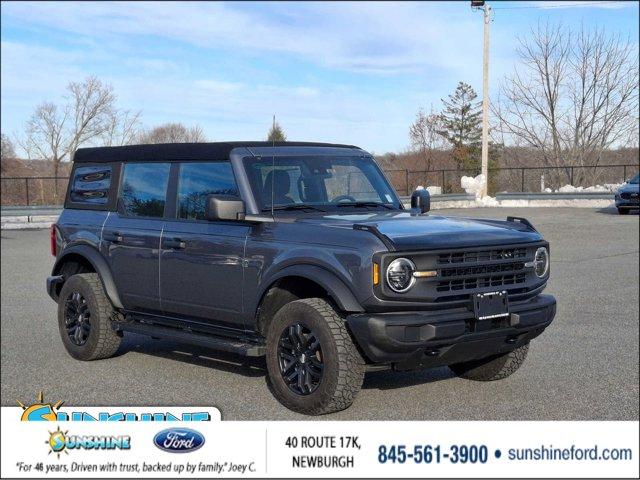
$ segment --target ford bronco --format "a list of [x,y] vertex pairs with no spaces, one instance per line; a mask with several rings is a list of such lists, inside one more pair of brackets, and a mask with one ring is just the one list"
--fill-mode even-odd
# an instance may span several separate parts
[[62,214],[51,230],[51,249],[57,260],[47,281],[48,294],[58,303],[58,323],[63,344],[71,356],[82,361],[113,357],[126,331],[252,356],[264,356],[270,390],[285,407],[307,414],[323,414],[347,408],[360,390],[366,369],[389,368],[400,370],[447,366],[460,377],[483,381],[502,379],[514,373],[524,362],[531,340],[541,334],[555,317],[555,298],[542,293],[549,277],[549,245],[535,228],[524,218],[508,217],[505,221],[452,218],[429,214],[430,198],[427,190],[416,190],[411,197],[411,208],[406,208],[370,154],[355,146],[312,143],[235,142],[231,143],[174,144],[87,148],[77,150]]

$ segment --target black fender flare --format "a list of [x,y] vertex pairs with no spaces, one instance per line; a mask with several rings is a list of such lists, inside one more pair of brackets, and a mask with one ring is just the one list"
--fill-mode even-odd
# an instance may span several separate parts
[[62,267],[67,259],[74,254],[82,257],[90,263],[100,278],[104,287],[105,291],[113,306],[119,309],[123,308],[111,271],[106,261],[99,251],[93,247],[81,244],[66,248],[60,258],[58,258],[53,268],[53,275],[59,275]]
[[364,312],[363,308],[353,293],[341,279],[337,275],[326,269],[317,265],[305,264],[285,267],[269,277],[264,286],[261,288],[259,298],[262,299],[268,290],[277,280],[287,277],[303,277],[316,283],[326,290],[328,294],[331,298],[342,311],[349,312]]

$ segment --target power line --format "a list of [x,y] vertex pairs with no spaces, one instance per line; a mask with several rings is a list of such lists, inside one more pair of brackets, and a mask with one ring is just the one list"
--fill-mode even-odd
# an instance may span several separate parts
[[501,7],[497,6],[492,6],[493,10],[501,10],[524,9],[539,9],[566,8],[599,5],[623,3],[631,3],[619,0],[612,0],[610,1],[579,2],[574,2],[568,1],[562,5],[538,5],[516,6]]

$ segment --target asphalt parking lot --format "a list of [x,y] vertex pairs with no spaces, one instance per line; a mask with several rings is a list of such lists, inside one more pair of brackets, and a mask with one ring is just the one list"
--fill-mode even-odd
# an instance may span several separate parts
[[[438,210],[432,214],[497,218],[515,215],[528,217],[551,244],[552,276],[546,291],[557,296],[558,312],[555,322],[532,344],[527,362],[516,374],[500,382],[478,383],[456,378],[445,368],[406,373],[367,372],[363,389],[350,409],[321,418],[332,420],[638,420],[639,410],[639,300],[639,215],[619,216],[614,209],[547,208]],[[129,334],[117,358],[93,362],[78,362],[66,354],[58,335],[55,303],[46,295],[44,283],[54,261],[49,254],[48,231],[2,231],[1,254],[1,390],[3,406],[15,406],[17,400],[30,403],[41,389],[48,400],[64,400],[70,405],[211,405],[219,407],[225,420],[305,419],[286,409],[273,398],[266,385],[264,363]]]

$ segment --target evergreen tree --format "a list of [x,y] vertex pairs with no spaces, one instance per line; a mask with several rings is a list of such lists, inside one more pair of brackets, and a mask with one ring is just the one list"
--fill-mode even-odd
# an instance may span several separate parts
[[[474,89],[464,82],[459,82],[454,93],[448,96],[448,100],[442,99],[445,108],[440,115],[442,128],[437,132],[452,145],[452,154],[458,169],[463,171],[467,175],[479,173],[481,168],[482,111],[482,102],[477,100],[477,95]],[[488,164],[489,170],[488,189],[490,194],[494,193],[498,187],[496,175],[490,172],[498,167],[503,153],[503,145],[489,141],[489,160]]]
[[283,130],[278,123],[274,121],[274,122],[268,134],[267,141],[274,142],[282,142],[286,141],[286,136]]
[[477,163],[480,150],[482,131],[482,115],[481,102],[477,100],[477,95],[473,88],[464,82],[459,82],[454,93],[448,96],[448,100],[442,99],[445,108],[440,115],[442,129],[437,132],[450,143],[454,150],[454,156],[459,168],[464,169],[474,168]]

